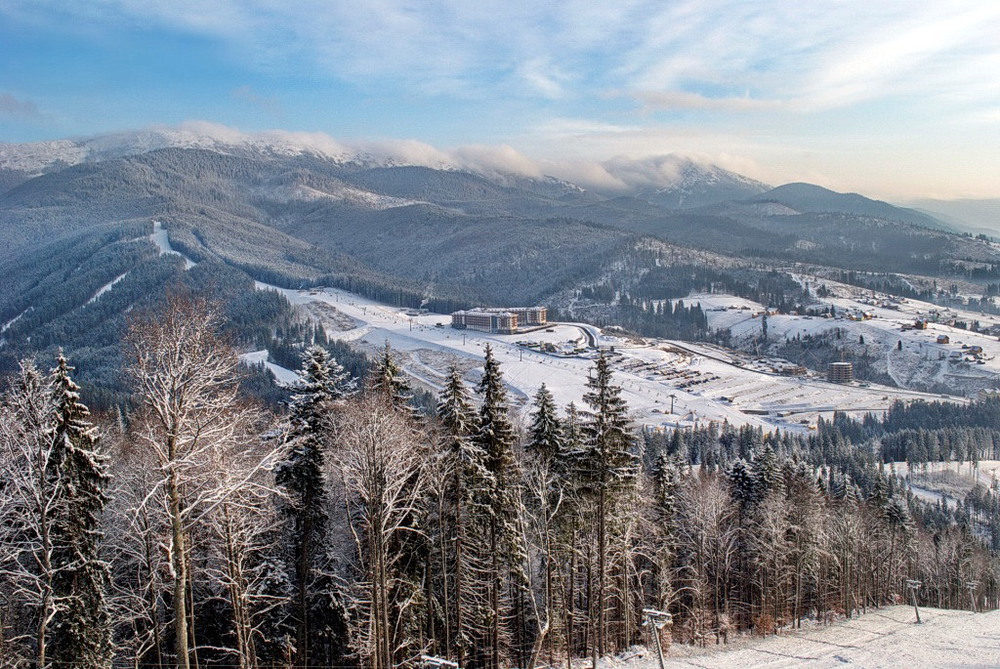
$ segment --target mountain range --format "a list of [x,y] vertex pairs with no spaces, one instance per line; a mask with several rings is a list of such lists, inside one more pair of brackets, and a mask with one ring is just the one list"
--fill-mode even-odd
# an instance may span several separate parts
[[[673,155],[642,160],[616,159],[601,164],[615,187],[585,186],[529,170],[505,171],[495,162],[439,156],[417,160],[385,150],[359,151],[323,138],[279,132],[263,136],[200,134],[191,130],[158,130],[86,139],[0,146],[0,283],[0,321],[8,347],[64,342],[102,323],[120,322],[137,302],[178,280],[252,292],[253,280],[293,287],[331,283],[397,303],[436,305],[441,309],[477,304],[536,303],[593,281],[629,259],[645,237],[669,244],[676,259],[714,254],[728,262],[774,266],[802,263],[852,270],[908,272],[944,278],[976,266],[990,272],[1000,266],[1000,249],[989,241],[954,232],[950,224],[924,212],[806,184],[773,187],[713,165]],[[177,256],[164,255],[152,241],[153,220],[164,226],[171,246],[196,264],[189,272]]]

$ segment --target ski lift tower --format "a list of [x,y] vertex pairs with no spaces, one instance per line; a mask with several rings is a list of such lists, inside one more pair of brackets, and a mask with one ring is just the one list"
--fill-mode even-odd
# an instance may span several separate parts
[[974,613],[978,613],[976,601],[976,590],[978,589],[979,583],[978,581],[966,581],[966,587],[970,593],[970,597],[972,605],[972,609]]

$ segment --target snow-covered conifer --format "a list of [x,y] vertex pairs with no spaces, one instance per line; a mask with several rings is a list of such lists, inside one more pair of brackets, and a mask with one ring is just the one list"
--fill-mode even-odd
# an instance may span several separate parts
[[554,398],[543,382],[534,398],[534,410],[532,414],[532,423],[529,429],[530,439],[526,448],[537,457],[550,464],[559,457],[563,449],[563,433],[562,426],[557,414]]
[[290,403],[289,426],[286,435],[287,453],[276,469],[275,482],[283,488],[287,497],[284,512],[289,521],[288,539],[294,615],[296,630],[296,663],[302,667],[312,661],[310,647],[321,630],[335,622],[315,620],[316,599],[322,600],[324,593],[315,592],[316,579],[323,573],[328,515],[324,461],[333,430],[333,403],[346,397],[355,390],[347,372],[320,346],[311,346],[306,349],[300,374],[301,381]]
[[368,382],[370,391],[383,397],[393,407],[404,410],[411,415],[415,415],[409,404],[413,396],[410,385],[406,378],[405,374],[398,364],[388,341],[386,341],[382,351],[376,359],[370,372]]
[[638,458],[634,452],[635,440],[630,427],[627,405],[621,395],[621,388],[613,382],[611,366],[602,351],[588,382],[584,400],[591,410],[583,426],[584,448],[580,462],[583,486],[595,505],[596,555],[596,590],[592,599],[591,620],[595,626],[591,650],[595,659],[611,650],[608,645],[609,573],[609,547],[615,538],[609,535],[612,530],[612,522],[621,508],[621,504],[633,493],[638,474]]
[[62,499],[56,507],[52,531],[53,596],[56,606],[51,629],[51,661],[57,664],[98,668],[111,667],[112,651],[110,622],[105,593],[109,579],[108,565],[99,557],[103,535],[100,529],[101,519],[107,500],[104,491],[108,480],[105,459],[97,450],[98,430],[87,420],[91,412],[80,402],[79,387],[70,376],[72,368],[61,353],[51,379],[54,422],[51,434],[53,453],[49,475],[61,480]]

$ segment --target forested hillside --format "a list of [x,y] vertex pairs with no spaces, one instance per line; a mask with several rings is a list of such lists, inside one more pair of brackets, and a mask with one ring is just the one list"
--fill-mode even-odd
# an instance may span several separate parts
[[[801,260],[864,282],[875,280],[861,270],[920,272],[931,279],[995,282],[1000,272],[1000,253],[991,242],[937,230],[921,215],[858,196],[837,194],[801,184],[774,189],[718,169],[685,167],[675,189],[643,189],[617,196],[589,191],[559,180],[392,164],[372,159],[209,143],[200,148],[101,148],[89,162],[76,155],[87,147],[75,144],[62,152],[80,163],[43,162],[34,173],[15,159],[0,184],[0,279],[9,289],[0,293],[0,370],[13,371],[17,360],[33,353],[51,356],[60,345],[74,357],[90,401],[100,408],[123,400],[113,372],[127,313],[160,301],[171,286],[218,297],[245,317],[234,322],[232,334],[240,346],[258,350],[296,328],[290,306],[254,294],[253,280],[289,288],[335,286],[393,305],[448,311],[477,305],[546,304],[559,313],[652,336],[727,341],[725,333],[712,333],[698,305],[665,305],[664,300],[685,297],[685,290],[727,290],[787,311],[803,299],[790,278],[772,270]],[[151,244],[154,222],[166,231],[166,239]],[[188,260],[165,254],[161,241]],[[892,278],[893,286],[908,286],[906,279]]]
[[960,504],[926,503],[910,494],[906,475],[884,464],[904,459],[915,472],[926,462],[1000,459],[1000,403],[908,405],[857,422],[839,415],[807,437],[714,425],[686,432],[635,434],[606,358],[597,358],[581,406],[557,407],[543,385],[522,421],[508,403],[501,367],[489,350],[473,395],[459,371],[452,372],[432,416],[414,412],[407,382],[387,345],[363,379],[355,379],[320,345],[303,352],[300,384],[283,415],[237,399],[237,358],[222,335],[224,314],[201,298],[173,297],[165,308],[136,315],[127,332],[122,372],[135,397],[134,408],[113,420],[92,417],[80,401],[70,361],[23,363],[0,399],[0,464],[8,475],[0,491],[0,656],[7,665],[59,663],[185,667],[416,666],[426,653],[469,667],[527,666],[616,653],[646,639],[642,610],[649,607],[672,613],[672,640],[697,644],[725,642],[735,633],[771,634],[778,628],[851,616],[904,597],[908,578],[921,580],[920,602],[947,607],[1000,607],[1000,501],[996,490],[976,486]]

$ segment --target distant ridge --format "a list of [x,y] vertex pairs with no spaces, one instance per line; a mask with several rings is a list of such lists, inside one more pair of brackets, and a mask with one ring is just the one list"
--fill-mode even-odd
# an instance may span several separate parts
[[954,231],[953,227],[938,219],[916,210],[893,205],[883,201],[871,199],[856,193],[839,193],[816,185],[798,182],[776,187],[753,198],[753,202],[765,203],[773,202],[782,204],[801,213],[840,213],[906,223],[927,228]]

